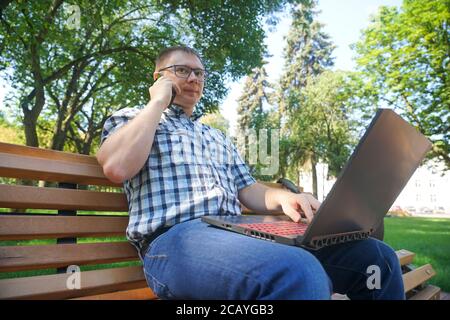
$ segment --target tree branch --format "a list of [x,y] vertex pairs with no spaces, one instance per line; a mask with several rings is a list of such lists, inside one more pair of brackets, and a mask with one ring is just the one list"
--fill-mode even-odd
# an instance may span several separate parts
[[49,28],[45,26],[49,26],[56,15],[58,9],[61,5],[63,2],[63,0],[54,0],[45,18],[44,19],[43,28],[36,37],[36,39],[39,44],[42,43],[49,30]]

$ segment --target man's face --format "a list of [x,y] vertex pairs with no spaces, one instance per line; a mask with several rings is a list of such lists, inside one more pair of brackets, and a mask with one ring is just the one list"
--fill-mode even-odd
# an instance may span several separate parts
[[[181,93],[177,94],[173,102],[185,108],[193,108],[201,98],[204,86],[204,82],[201,82],[192,72],[187,79],[177,77],[174,72],[174,68],[170,68],[161,72],[166,77],[172,80],[181,89]],[[182,65],[187,66],[193,69],[199,68],[204,69],[204,67],[199,59],[195,55],[183,52],[184,51],[175,51],[158,66],[158,70],[174,65]]]

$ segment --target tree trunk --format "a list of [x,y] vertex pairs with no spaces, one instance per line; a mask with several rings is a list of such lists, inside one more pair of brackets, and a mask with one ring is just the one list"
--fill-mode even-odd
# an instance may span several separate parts
[[52,141],[51,149],[54,150],[62,151],[63,150],[66,138],[67,135],[65,131],[59,130],[58,131],[54,133]]
[[318,195],[317,175],[317,173],[316,166],[317,162],[315,157],[314,154],[311,158],[312,174],[313,194],[316,199],[317,199]]
[[24,127],[26,143],[27,146],[38,147],[39,147],[39,142],[36,130],[37,118],[32,115],[32,112],[28,111],[24,113],[24,119],[23,123]]
[[[31,94],[26,97],[21,101],[20,105],[22,109],[24,117],[23,121],[26,141],[26,146],[39,147],[39,141],[36,128],[37,126],[37,119],[44,106],[45,102],[45,97],[43,87],[39,88],[35,88]],[[35,101],[34,105],[30,110],[28,107],[34,97]]]

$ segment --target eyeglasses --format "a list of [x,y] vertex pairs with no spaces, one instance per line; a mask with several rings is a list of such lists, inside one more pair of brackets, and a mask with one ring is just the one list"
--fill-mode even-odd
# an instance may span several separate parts
[[189,77],[193,71],[195,76],[200,82],[204,82],[207,75],[206,71],[203,69],[199,68],[195,68],[193,69],[187,66],[183,65],[172,65],[167,67],[163,68],[158,71],[159,72],[172,68],[174,69],[174,73],[177,77],[185,79],[189,78]]

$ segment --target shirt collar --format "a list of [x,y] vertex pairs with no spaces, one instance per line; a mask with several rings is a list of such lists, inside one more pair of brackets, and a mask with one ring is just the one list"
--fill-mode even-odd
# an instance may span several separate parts
[[179,118],[183,117],[184,118],[190,119],[191,121],[195,121],[199,119],[201,115],[199,115],[194,111],[190,117],[188,117],[188,116],[181,107],[175,104],[171,104],[164,112],[165,112],[167,116]]

